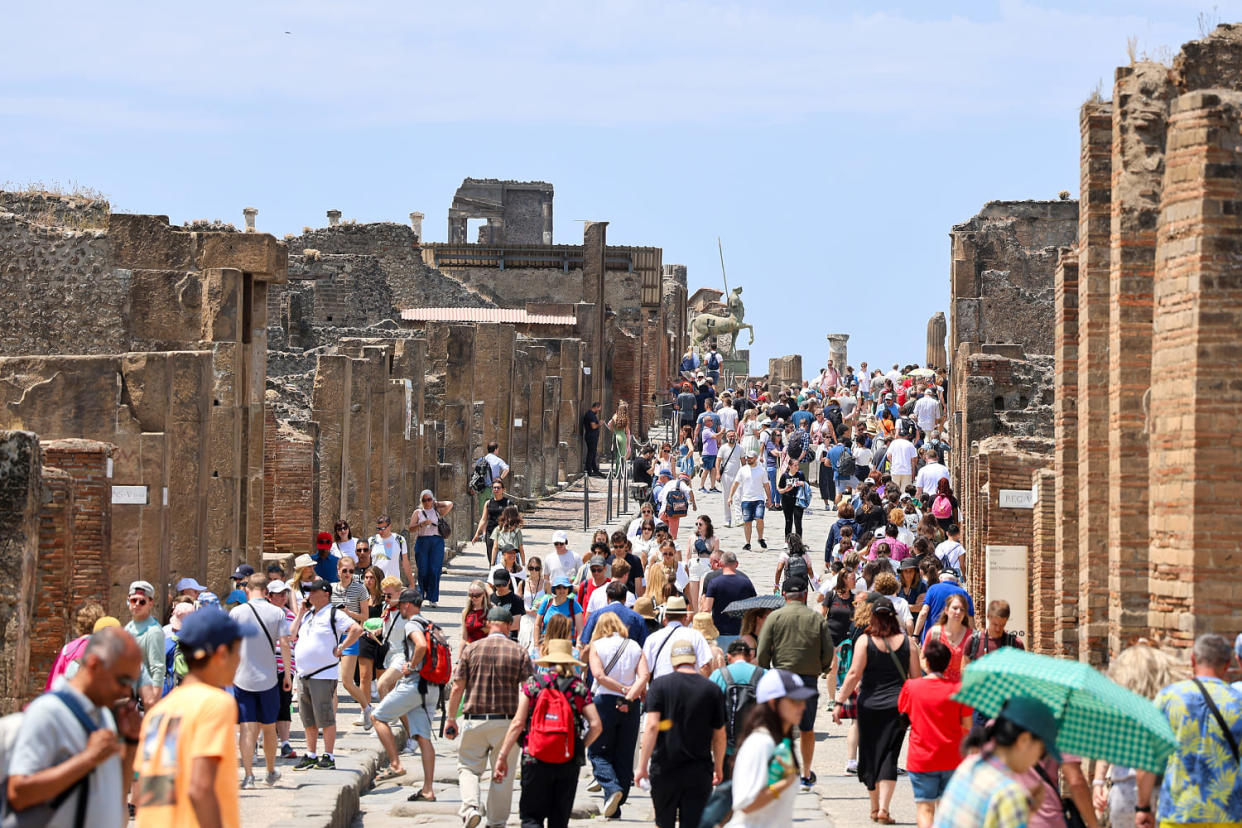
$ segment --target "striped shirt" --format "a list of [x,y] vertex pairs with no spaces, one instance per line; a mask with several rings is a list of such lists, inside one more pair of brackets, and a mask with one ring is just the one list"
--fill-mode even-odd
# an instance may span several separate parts
[[370,598],[370,594],[362,583],[355,578],[347,586],[339,582],[332,585],[332,594],[331,603],[337,606],[342,606],[350,612],[361,613],[361,602]]

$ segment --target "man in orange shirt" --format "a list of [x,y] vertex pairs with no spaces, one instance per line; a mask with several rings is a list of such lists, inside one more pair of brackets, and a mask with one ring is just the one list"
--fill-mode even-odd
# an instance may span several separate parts
[[215,608],[203,608],[185,617],[178,639],[190,670],[179,686],[153,707],[144,720],[136,766],[139,776],[134,794],[138,828],[233,828],[240,825],[238,783],[237,732],[238,710],[234,698],[222,688],[232,682],[240,658],[239,639],[260,633],[256,626],[239,623]]

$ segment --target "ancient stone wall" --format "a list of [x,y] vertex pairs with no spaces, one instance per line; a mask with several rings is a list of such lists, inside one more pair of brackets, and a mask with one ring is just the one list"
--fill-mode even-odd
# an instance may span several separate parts
[[68,473],[56,468],[44,466],[41,477],[42,507],[39,517],[37,569],[34,581],[39,600],[35,602],[30,633],[29,676],[27,695],[33,696],[42,691],[47,676],[61,648],[70,637],[75,613],[70,594],[74,541],[74,481]]
[[1053,349],[1051,309],[1053,298],[1053,273],[1058,249],[1074,242],[1077,233],[1078,203],[1066,201],[989,202],[975,217],[952,228],[950,351],[954,351],[964,342],[1020,344],[1028,354],[1051,354]]
[[1239,366],[1232,352],[1242,311],[1242,296],[1227,276],[1235,270],[1242,231],[1235,216],[1242,162],[1242,26],[1230,25],[1183,47],[1171,68],[1144,61],[1117,70],[1112,102],[1089,101],[1082,109],[1082,212],[1076,258],[1064,254],[1057,275],[1057,414],[1057,523],[1078,526],[1077,538],[1058,534],[1056,612],[1063,650],[1098,665],[1142,635],[1186,647],[1201,631],[1233,632],[1233,608],[1242,592],[1242,579],[1229,561],[1239,545],[1237,510],[1227,493],[1242,464],[1226,411],[1236,407]]
[[803,375],[802,359],[801,355],[786,355],[786,356],[770,358],[768,369],[768,381],[769,389],[774,391],[792,386],[801,386]]
[[37,436],[33,432],[0,430],[0,573],[0,631],[6,656],[0,663],[0,709],[7,713],[17,711],[26,700],[30,684],[29,667],[36,578],[36,562],[39,550],[39,529],[42,506],[42,467]]

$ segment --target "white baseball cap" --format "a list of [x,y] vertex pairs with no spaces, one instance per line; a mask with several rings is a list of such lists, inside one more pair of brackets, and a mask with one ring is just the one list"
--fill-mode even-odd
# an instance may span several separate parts
[[798,675],[785,670],[775,669],[769,669],[760,679],[756,688],[756,701],[761,704],[771,700],[783,698],[789,698],[795,700],[807,700],[818,695],[817,689],[806,686]]
[[289,588],[288,584],[284,581],[280,579],[274,579],[269,582],[266,588],[268,593],[278,593],[287,591]]
[[567,532],[563,530],[558,530],[553,533],[552,540],[553,544],[559,543],[563,543],[567,544],[568,540]]

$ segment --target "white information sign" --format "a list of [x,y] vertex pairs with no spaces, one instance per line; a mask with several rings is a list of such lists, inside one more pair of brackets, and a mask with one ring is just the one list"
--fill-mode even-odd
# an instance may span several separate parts
[[122,505],[148,505],[148,487],[140,485],[113,485],[112,490],[112,503]]
[[1003,508],[1026,509],[1033,509],[1035,504],[1035,499],[1033,490],[1023,490],[1001,489],[999,492],[999,506]]
[[986,573],[985,607],[976,607],[976,621],[982,624],[987,604],[996,599],[1006,600],[1010,604],[1011,614],[1007,629],[1025,635],[1029,634],[1030,627],[1028,597],[1028,547],[1017,545],[987,545],[985,549]]

